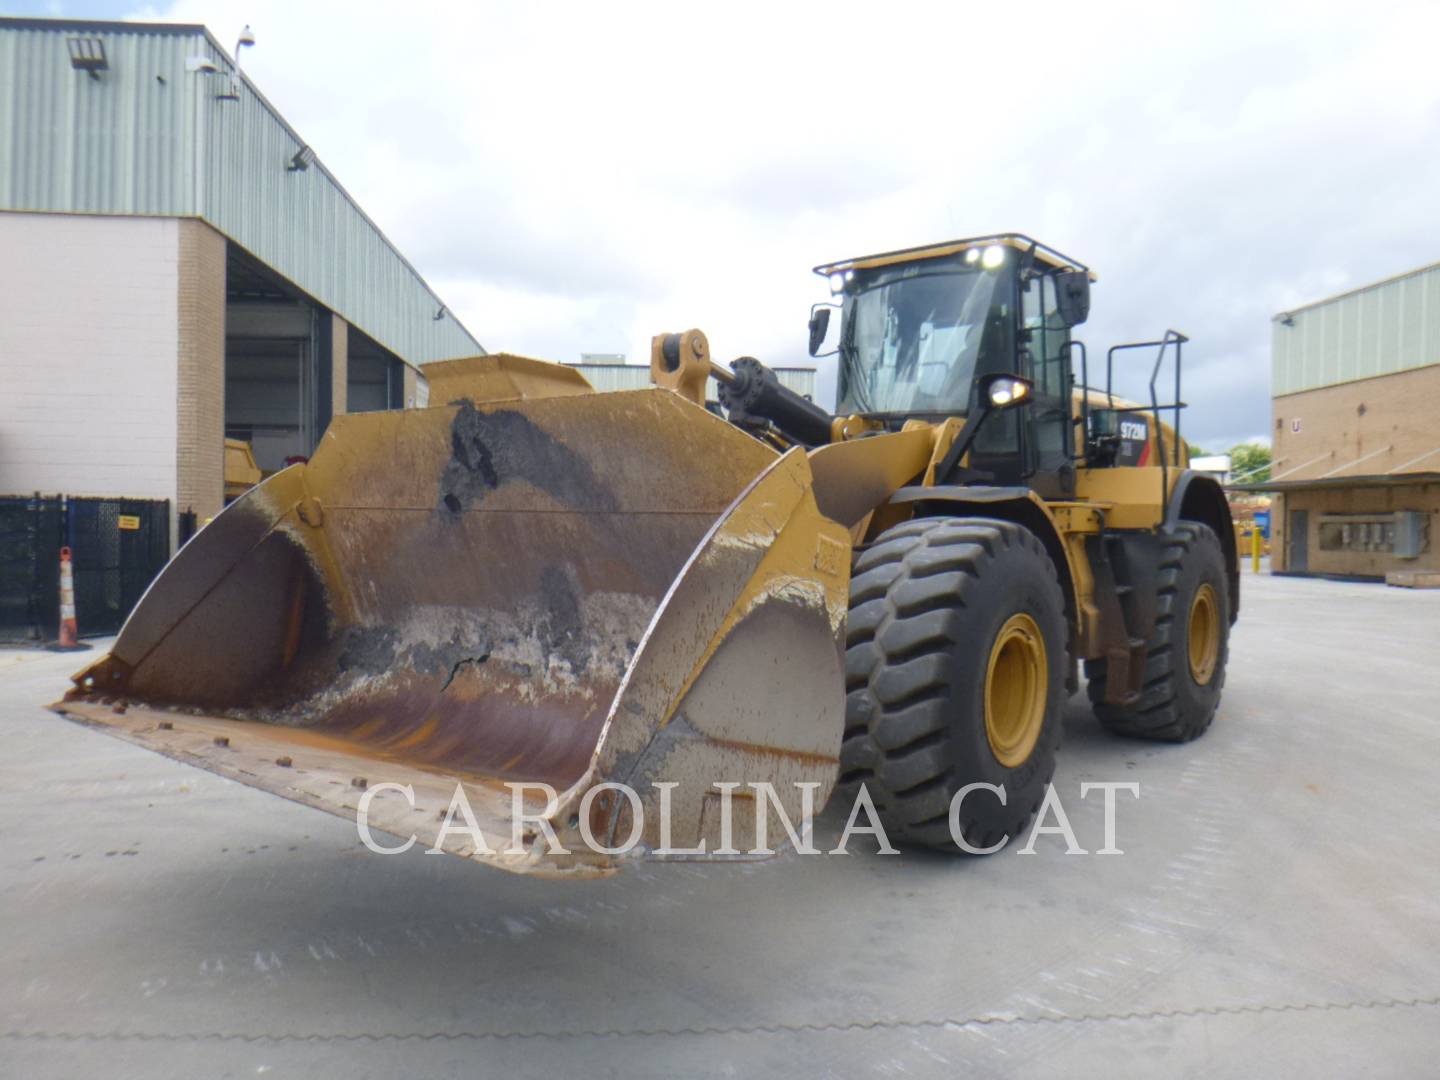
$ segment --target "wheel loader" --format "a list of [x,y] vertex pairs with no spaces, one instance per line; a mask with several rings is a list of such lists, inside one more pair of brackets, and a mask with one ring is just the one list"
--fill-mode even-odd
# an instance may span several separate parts
[[[314,807],[351,817],[364,805],[370,828],[514,872],[599,875],[641,858],[725,858],[747,847],[738,837],[862,788],[892,842],[990,849],[1025,827],[1051,780],[1065,701],[1085,680],[1097,719],[1117,735],[1184,742],[1207,730],[1219,701],[1240,591],[1234,529],[1220,486],[1188,468],[1180,421],[1181,333],[1107,350],[1103,385],[1074,329],[1087,320],[1092,274],[1084,264],[1021,234],[960,240],[820,265],[833,299],[811,309],[810,352],[823,350],[838,311],[836,415],[787,389],[754,357],[718,365],[698,329],[654,338],[649,389],[597,393],[574,368],[499,354],[426,365],[430,408],[336,417],[313,456],[247,491],[181,549],[134,610],[109,654],[82,670],[58,711],[147,748]],[[1115,396],[1115,370],[1137,360],[1150,366],[1148,404]],[[478,832],[452,828],[459,793]],[[1157,385],[1174,369],[1174,400],[1161,403]],[[707,407],[705,385],[714,376],[720,401]]]

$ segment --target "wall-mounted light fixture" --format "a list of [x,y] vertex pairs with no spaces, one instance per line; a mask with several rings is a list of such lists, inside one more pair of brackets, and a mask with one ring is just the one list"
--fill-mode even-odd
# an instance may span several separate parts
[[287,171],[294,172],[306,171],[316,159],[315,151],[306,144],[300,147],[293,155],[286,167]]
[[72,69],[86,72],[93,80],[99,80],[99,73],[110,69],[103,42],[99,37],[68,37],[67,42]]

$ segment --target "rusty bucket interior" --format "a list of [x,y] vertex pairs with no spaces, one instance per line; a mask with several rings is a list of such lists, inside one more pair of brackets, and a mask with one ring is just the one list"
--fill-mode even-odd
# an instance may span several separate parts
[[[840,634],[848,569],[847,534],[816,511],[804,453],[783,455],[664,389],[598,394],[566,377],[493,401],[476,392],[432,408],[338,417],[309,462],[289,467],[243,495],[186,544],[137,605],[110,653],[81,673],[62,711],[168,754],[336,813],[352,813],[367,788],[391,780],[425,792],[411,801],[387,791],[379,828],[401,835],[434,836],[454,782],[466,785],[480,817],[508,843],[513,816],[507,780],[549,785],[559,794],[549,809],[560,827],[575,826],[577,799],[605,779],[655,784],[670,763],[696,784],[732,765],[739,780],[816,775],[829,791],[841,732]],[[615,859],[583,852],[564,859],[537,847],[494,856],[441,836],[440,847],[514,869],[607,869]],[[474,376],[532,370],[514,357],[472,362]],[[707,802],[697,795],[677,835],[699,836]],[[794,716],[770,717],[765,697],[792,702]],[[609,837],[623,824],[616,813],[600,823]],[[685,752],[656,754],[684,734]]]

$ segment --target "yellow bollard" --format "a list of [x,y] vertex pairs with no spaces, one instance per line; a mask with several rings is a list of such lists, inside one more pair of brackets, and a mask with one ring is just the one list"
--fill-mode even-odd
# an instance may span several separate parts
[[1254,528],[1251,532],[1251,536],[1252,572],[1257,573],[1260,571],[1260,566],[1262,550],[1262,534],[1259,528]]

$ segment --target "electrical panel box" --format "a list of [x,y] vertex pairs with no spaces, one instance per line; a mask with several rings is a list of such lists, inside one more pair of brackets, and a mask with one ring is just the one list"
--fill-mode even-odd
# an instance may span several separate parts
[[1399,511],[1391,513],[1371,514],[1324,514],[1319,521],[1319,546],[1322,551],[1343,551],[1388,554],[1398,558],[1416,558],[1425,552],[1428,546],[1428,514],[1418,511]]
[[1395,521],[1393,554],[1401,558],[1417,558],[1428,549],[1428,514],[1421,511],[1399,511],[1394,514]]

